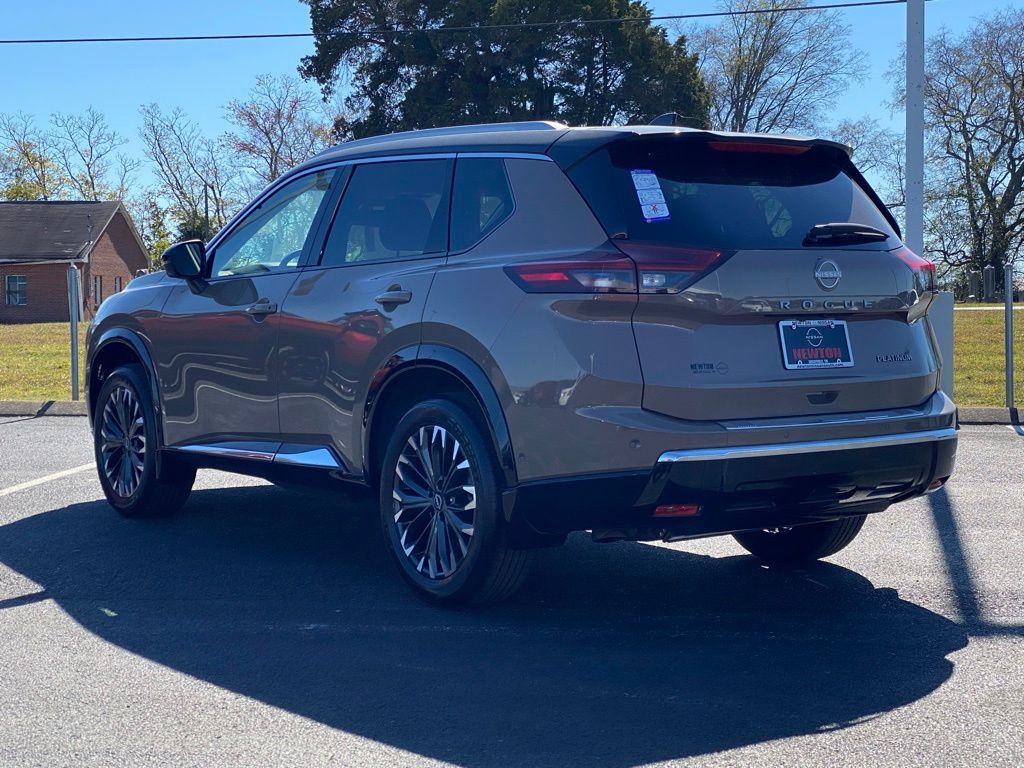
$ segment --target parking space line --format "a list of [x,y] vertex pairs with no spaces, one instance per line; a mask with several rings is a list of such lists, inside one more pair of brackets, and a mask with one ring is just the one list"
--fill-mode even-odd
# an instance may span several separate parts
[[88,463],[70,469],[57,472],[45,476],[8,487],[0,490],[0,497],[6,496],[14,493],[23,490],[55,480],[60,479],[95,467],[94,463]]

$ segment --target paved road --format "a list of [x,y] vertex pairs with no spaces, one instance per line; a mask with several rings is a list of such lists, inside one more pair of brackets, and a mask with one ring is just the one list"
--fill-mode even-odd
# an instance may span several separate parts
[[75,472],[32,486],[25,483],[89,463],[89,439],[82,418],[0,419],[0,766],[295,765],[631,766],[662,761],[721,766],[1024,766],[1024,545],[1024,438],[1005,427],[964,428],[957,476],[945,492],[897,508],[869,522],[858,541],[828,562],[797,570],[761,568],[726,539],[667,546],[589,543],[582,535],[544,557],[526,590],[508,605],[470,612],[432,610],[412,598],[393,575],[367,513],[227,474],[205,472],[182,516],[159,522],[123,521],[104,505],[92,471]]

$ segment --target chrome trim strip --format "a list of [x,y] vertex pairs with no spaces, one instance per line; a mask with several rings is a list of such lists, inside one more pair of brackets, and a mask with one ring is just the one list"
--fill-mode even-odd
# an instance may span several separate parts
[[486,158],[509,159],[520,159],[537,160],[550,162],[554,162],[553,158],[545,154],[541,153],[505,152],[483,152],[469,151],[465,152],[459,151],[456,158]]
[[954,428],[946,428],[919,432],[828,440],[758,445],[751,445],[701,449],[667,451],[659,457],[658,463],[667,463],[766,457],[873,448],[952,440],[957,438],[958,431]]
[[790,429],[813,428],[824,426],[849,425],[863,422],[879,423],[941,416],[946,410],[951,420],[956,407],[943,392],[937,391],[927,403],[917,408],[901,408],[882,411],[870,411],[798,417],[772,417],[755,420],[726,420],[717,422],[729,432],[738,431],[742,432],[771,429]]
[[343,468],[331,449],[327,447],[319,447],[307,445],[284,444],[279,449],[273,460],[275,464],[335,470]]
[[265,449],[250,447],[244,443],[230,444],[190,445],[170,446],[170,450],[226,458],[271,462],[275,456],[274,448],[269,446]]
[[339,161],[339,165],[348,165],[365,164],[396,161],[403,160],[424,160],[447,159],[453,159],[457,156],[455,152],[428,152],[424,153],[374,156],[354,158]]

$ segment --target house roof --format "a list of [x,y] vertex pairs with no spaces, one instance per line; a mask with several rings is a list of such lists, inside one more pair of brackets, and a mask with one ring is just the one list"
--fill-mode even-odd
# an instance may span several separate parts
[[119,201],[86,202],[81,201],[40,201],[36,202],[0,202],[0,262],[26,262],[69,261],[83,258],[90,243],[95,242],[106,228],[121,205]]

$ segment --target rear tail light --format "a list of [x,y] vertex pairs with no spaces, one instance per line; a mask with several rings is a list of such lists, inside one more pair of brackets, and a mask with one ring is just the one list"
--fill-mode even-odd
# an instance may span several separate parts
[[611,257],[593,260],[546,262],[532,262],[504,267],[505,271],[513,281],[528,293],[637,293],[636,265],[629,259]]
[[677,294],[722,261],[723,252],[717,250],[645,244],[616,241],[620,257],[603,252],[596,258],[561,261],[538,261],[506,266],[505,271],[513,281],[528,293],[562,293]]
[[662,245],[631,243],[627,241],[617,241],[616,245],[636,262],[638,274],[639,292],[649,294],[671,294],[680,292],[721,261],[723,253],[717,250]]
[[915,285],[919,292],[937,291],[936,268],[934,263],[917,255],[907,247],[903,246],[892,253],[910,267],[915,276]]

